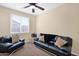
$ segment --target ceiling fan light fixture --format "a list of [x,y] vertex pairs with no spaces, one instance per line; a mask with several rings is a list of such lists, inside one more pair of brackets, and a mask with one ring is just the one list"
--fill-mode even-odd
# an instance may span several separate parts
[[28,3],[30,4],[26,6],[23,8],[27,8],[31,6],[34,8],[36,7],[37,8],[41,10],[46,10],[42,7],[37,5],[37,3]]
[[36,7],[32,5],[31,8],[35,9],[34,8]]
[[24,7],[25,8],[27,8],[31,6],[32,10],[32,13],[35,13],[35,9],[37,8],[43,11],[46,10],[42,7],[37,5],[37,3],[29,3],[29,5]]
[[33,7],[32,9],[32,13],[35,13],[35,9]]

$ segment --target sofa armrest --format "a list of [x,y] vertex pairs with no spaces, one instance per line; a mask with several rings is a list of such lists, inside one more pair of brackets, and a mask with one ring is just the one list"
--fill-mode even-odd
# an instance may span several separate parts
[[50,40],[48,44],[50,45],[54,45],[55,42],[51,41]]
[[18,48],[24,45],[26,43],[24,42],[18,41],[20,42],[15,43],[10,47],[9,48],[10,51],[13,51]]
[[0,43],[0,47],[4,48],[2,47],[7,48],[8,48],[14,44],[11,43]]
[[63,46],[65,47],[61,47],[60,49],[65,52],[71,53],[71,49],[70,48],[72,47]]

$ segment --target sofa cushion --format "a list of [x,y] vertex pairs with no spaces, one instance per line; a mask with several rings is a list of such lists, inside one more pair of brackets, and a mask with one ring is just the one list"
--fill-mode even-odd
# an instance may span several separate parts
[[65,44],[67,43],[67,41],[62,39],[62,38],[57,36],[56,38],[57,38],[56,42],[55,43],[56,46],[60,48]]
[[49,41],[49,45],[54,45],[55,42],[51,41]]
[[48,44],[43,43],[45,42],[38,41],[34,41],[34,43],[35,43],[44,47],[44,46],[47,47],[48,47]]
[[49,51],[50,51],[58,55],[67,55],[69,54],[65,51],[63,51],[59,48],[55,46],[49,46]]
[[51,41],[55,42],[55,37],[58,35],[50,34],[45,34],[41,33],[41,35],[44,35],[44,39],[45,43],[49,43],[49,41]]
[[8,36],[6,36],[2,38],[2,43],[12,43],[12,37]]
[[1,46],[8,48],[14,44],[10,43],[0,43],[0,47]]

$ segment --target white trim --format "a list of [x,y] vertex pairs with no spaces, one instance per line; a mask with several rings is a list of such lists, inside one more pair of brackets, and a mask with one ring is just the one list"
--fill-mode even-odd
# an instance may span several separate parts
[[[29,30],[30,26],[29,28],[30,24],[30,20],[29,17],[25,17],[27,18],[29,23],[28,26],[28,31],[22,32],[21,28],[21,24],[20,27],[20,32],[12,32],[12,24],[11,26],[12,22],[12,15],[16,15],[15,14],[11,14],[10,17],[10,33],[13,34],[24,33],[29,33],[30,29]],[[16,16],[18,16],[17,14]]]
[[79,56],[79,54],[75,53],[76,52],[72,52],[72,54]]

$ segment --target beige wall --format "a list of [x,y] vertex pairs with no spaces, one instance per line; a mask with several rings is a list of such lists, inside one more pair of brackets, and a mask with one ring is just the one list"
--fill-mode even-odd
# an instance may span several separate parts
[[37,23],[36,21],[37,25],[36,23],[37,27],[36,25],[37,31],[37,33],[43,32],[46,33],[51,33],[65,36],[69,36],[73,38],[73,43],[72,52],[77,54],[78,56],[79,54],[79,45],[78,47],[79,43],[79,4],[65,4],[61,6],[54,9],[50,11],[48,11],[42,14],[37,17]]
[[[18,11],[7,8],[0,6],[0,36],[5,35],[11,34],[10,33],[10,15],[12,14],[21,15],[19,16],[29,17],[30,23],[29,21],[30,25],[30,33],[33,32],[37,31],[36,30],[36,17],[32,15],[20,12],[21,11]],[[24,35],[29,36],[27,34]]]

